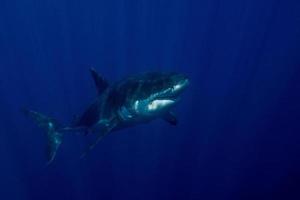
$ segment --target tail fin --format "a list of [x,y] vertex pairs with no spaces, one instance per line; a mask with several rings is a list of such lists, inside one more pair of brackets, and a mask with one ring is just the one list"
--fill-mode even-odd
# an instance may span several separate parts
[[46,152],[47,160],[47,164],[50,164],[53,160],[55,156],[58,149],[62,142],[62,133],[58,131],[61,127],[61,126],[56,120],[34,111],[26,109],[22,111],[28,116],[32,118],[38,125],[40,127],[46,130],[47,132],[47,145]]

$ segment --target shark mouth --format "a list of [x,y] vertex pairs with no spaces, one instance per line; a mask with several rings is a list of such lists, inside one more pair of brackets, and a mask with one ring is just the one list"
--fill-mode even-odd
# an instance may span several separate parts
[[134,105],[134,109],[135,113],[148,115],[152,115],[154,113],[161,112],[166,109],[173,105],[178,101],[179,97],[173,93],[172,92],[172,88],[168,88],[170,89],[167,89],[158,93],[156,93],[152,95],[148,98],[143,100],[139,100],[135,101]]
[[181,99],[180,98],[178,95],[176,95],[170,94],[172,95],[161,96],[153,99],[152,101],[162,101],[166,100],[176,102]]
[[166,100],[175,101],[175,102],[179,100],[180,98],[179,96],[184,90],[188,85],[189,83],[188,79],[184,79],[180,81],[175,85],[174,86],[156,94],[153,96],[152,97],[153,99],[151,100]]
[[167,99],[158,99],[151,101],[148,105],[147,107],[149,111],[155,111],[159,109],[160,110],[164,108],[166,108],[172,105],[176,102],[175,100]]
[[182,79],[172,86],[160,91],[153,94],[147,98],[142,100],[138,100],[134,102],[133,108],[134,112],[138,114],[151,115],[161,113],[166,111],[180,100],[180,94],[182,93],[189,83],[188,79]]

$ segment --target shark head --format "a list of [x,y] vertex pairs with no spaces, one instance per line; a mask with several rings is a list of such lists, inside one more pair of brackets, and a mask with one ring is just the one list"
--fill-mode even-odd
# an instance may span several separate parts
[[189,81],[187,77],[181,74],[177,73],[152,73],[148,74],[145,74],[144,78],[140,80],[139,89],[140,92],[136,92],[135,99],[134,99],[132,107],[135,113],[141,116],[149,116],[147,117],[162,115],[170,110],[178,101],[183,91],[185,90],[189,83]]

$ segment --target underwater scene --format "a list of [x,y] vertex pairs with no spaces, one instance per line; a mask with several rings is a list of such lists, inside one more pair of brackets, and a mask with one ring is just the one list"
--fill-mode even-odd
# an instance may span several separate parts
[[294,0],[225,0],[12,0],[0,0],[0,200],[206,200],[300,200],[300,0]]

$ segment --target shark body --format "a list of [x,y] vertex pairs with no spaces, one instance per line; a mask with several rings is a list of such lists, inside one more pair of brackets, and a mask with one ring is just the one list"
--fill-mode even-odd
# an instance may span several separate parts
[[188,78],[181,74],[175,73],[159,73],[161,72],[146,73],[126,78],[111,85],[92,68],[90,71],[96,86],[98,94],[94,102],[78,117],[76,121],[69,126],[63,126],[56,120],[34,111],[30,110],[25,110],[25,114],[34,119],[40,127],[44,128],[47,132],[48,143],[47,144],[47,157],[48,163],[52,162],[56,154],[58,148],[62,142],[63,134],[67,132],[78,131],[88,134],[97,134],[97,138],[95,142],[89,146],[89,150],[93,148],[104,136],[114,131],[144,123],[146,123],[158,118],[161,118],[173,125],[177,125],[177,120],[175,116],[170,110],[176,105],[182,93],[189,84]]

